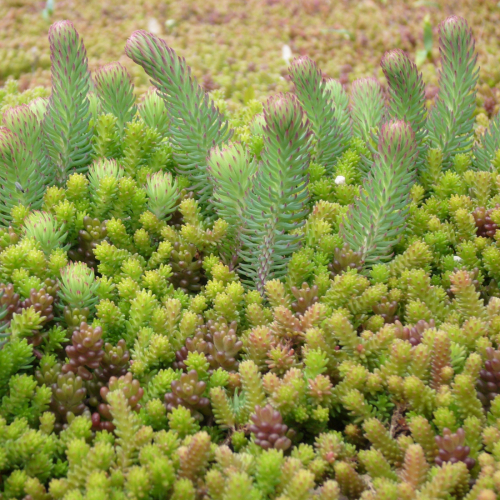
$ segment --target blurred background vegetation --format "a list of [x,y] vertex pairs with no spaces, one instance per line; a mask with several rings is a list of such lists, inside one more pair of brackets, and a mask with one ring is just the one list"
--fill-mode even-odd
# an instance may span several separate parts
[[376,0],[47,0],[0,0],[0,87],[0,106],[16,104],[40,95],[47,95],[50,84],[50,59],[47,35],[49,26],[56,21],[69,18],[85,41],[91,70],[111,61],[120,61],[127,67],[134,80],[138,94],[149,87],[147,76],[124,55],[125,42],[134,30],[143,29],[157,34],[185,58],[202,85],[208,91],[219,89],[218,95],[229,100],[230,106],[237,107],[253,99],[261,100],[270,94],[291,88],[286,76],[287,62],[295,56],[306,54],[316,61],[327,76],[339,79],[347,86],[358,77],[375,76],[385,83],[379,64],[385,51],[395,48],[403,49],[416,59],[424,75],[429,101],[434,97],[437,83],[437,64],[439,60],[437,29],[439,22],[452,14],[464,16],[472,28],[477,41],[480,68],[479,112],[490,116],[496,110],[500,77],[499,51],[500,2],[491,0],[416,1]]

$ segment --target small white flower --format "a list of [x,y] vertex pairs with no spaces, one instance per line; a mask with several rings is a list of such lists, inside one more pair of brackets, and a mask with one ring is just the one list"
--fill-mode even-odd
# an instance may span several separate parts
[[284,44],[282,48],[282,57],[288,65],[292,57],[292,53],[291,49],[288,45]]
[[174,19],[169,19],[165,21],[165,27],[168,29],[170,29],[174,27],[176,23],[176,20]]
[[340,175],[335,178],[335,184],[340,185],[346,184],[345,183],[345,177],[341,175]]
[[148,31],[156,35],[161,34],[161,27],[159,23],[156,18],[149,18],[148,21]]
[[461,262],[462,260],[463,259],[459,256],[455,256],[457,255],[453,256],[453,260],[456,262]]

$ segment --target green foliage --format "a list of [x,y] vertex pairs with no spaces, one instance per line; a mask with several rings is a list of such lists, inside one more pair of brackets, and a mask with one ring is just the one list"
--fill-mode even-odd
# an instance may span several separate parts
[[425,141],[427,133],[425,126],[426,111],[425,106],[425,86],[415,64],[411,62],[407,55],[402,50],[395,50],[385,54],[381,62],[381,65],[389,85],[390,100],[389,105],[391,115],[394,119],[403,120],[410,124],[415,135],[415,140],[417,147],[418,155],[417,166],[420,167],[426,155],[426,150]]
[[500,148],[500,114],[497,113],[491,121],[487,130],[481,139],[481,143],[474,146],[474,165],[477,170],[486,171],[491,171],[496,169],[495,162],[497,158],[497,153]]
[[211,195],[210,185],[207,181],[207,167],[206,158],[210,148],[226,143],[230,138],[232,133],[222,116],[192,76],[186,63],[162,40],[143,31],[137,31],[129,39],[125,50],[129,57],[144,68],[159,91],[167,106],[170,122],[170,132],[180,173],[189,178],[194,192],[198,196],[203,207],[206,208]]
[[[4,134],[20,137],[19,176],[31,168],[27,158],[48,171],[33,199],[16,198],[5,214],[0,234],[0,497],[38,500],[149,499],[277,500],[491,498],[498,496],[500,417],[500,321],[499,182],[497,178],[496,122],[471,151],[470,104],[473,59],[456,59],[456,45],[471,56],[472,43],[466,21],[453,17],[441,25],[444,71],[438,104],[426,122],[423,79],[408,56],[398,50],[387,54],[381,65],[389,84],[387,107],[376,79],[357,81],[349,98],[338,80],[326,79],[311,60],[301,57],[289,68],[298,96],[279,93],[262,105],[248,98],[247,107],[235,111],[216,93],[211,103],[182,60],[159,38],[139,31],[127,43],[128,54],[145,67],[159,89],[149,91],[136,109],[131,80],[118,62],[97,71],[95,93],[83,92],[87,72],[80,40],[68,22],[51,28],[51,45],[76,58],[70,74],[83,78],[79,83],[62,80],[67,60],[54,63],[54,97],[46,111],[43,100],[6,113]],[[40,119],[56,112],[57,92],[75,85],[87,113],[62,131],[82,146],[86,153],[66,150],[69,171],[57,171]],[[445,132],[436,143],[436,116]],[[6,200],[11,196],[7,182],[0,187]],[[233,128],[237,141],[228,142]]]
[[87,67],[86,50],[72,23],[68,21],[62,21],[53,25],[50,30],[49,39],[51,50],[52,74],[52,90],[44,120],[43,127],[46,137],[46,146],[57,183],[63,185],[71,171],[85,172],[90,162],[91,138],[92,133],[89,127],[89,100],[87,94],[91,86],[90,74]]
[[472,145],[473,137],[473,117],[476,94],[475,89],[479,72],[475,67],[477,59],[472,33],[465,20],[454,15],[442,22],[439,28],[440,41],[441,64],[439,91],[434,107],[430,110],[427,125],[429,132],[430,147],[439,148],[442,152],[445,165],[449,165],[457,153],[469,151]]
[[[297,102],[282,95],[268,101],[265,111],[266,126],[261,168],[256,177],[254,187],[243,216],[244,226],[242,237],[244,244],[241,268],[244,275],[262,294],[266,281],[285,275],[288,258],[298,245],[297,236],[289,233],[299,225],[305,214],[304,209],[308,200],[306,169],[308,164],[310,143],[310,131],[303,121],[302,111]],[[295,137],[292,142],[289,137]]]
[[358,79],[353,83],[353,87],[351,97],[351,109],[354,135],[363,139],[364,141],[369,142],[371,138],[371,132],[378,127],[384,117],[385,107],[381,86],[378,81],[372,78]]
[[28,238],[33,238],[40,246],[42,250],[46,255],[50,255],[54,250],[62,246],[67,236],[64,225],[60,225],[51,214],[37,211],[33,211],[25,220],[24,225],[25,233]]
[[170,173],[158,172],[149,177],[148,176],[146,190],[149,200],[149,207],[152,213],[159,219],[169,219],[169,215],[176,210],[179,195],[177,182]]
[[7,128],[1,127],[0,132],[0,180],[2,187],[0,194],[1,207],[0,212],[4,225],[12,220],[12,210],[19,204],[36,209],[41,208],[44,189],[53,181],[53,174],[50,168],[43,142],[44,138],[39,117],[25,105],[9,109],[4,116],[4,121]]
[[103,111],[114,115],[117,119],[117,125],[120,135],[122,134],[126,123],[132,120],[136,112],[135,99],[133,91],[133,87],[126,69],[118,63],[111,63],[100,68],[94,77],[97,91]]
[[324,165],[327,173],[331,173],[336,160],[346,150],[350,137],[350,128],[347,116],[347,97],[341,87],[336,88],[334,79],[330,82],[324,80],[322,75],[316,64],[307,57],[295,59],[289,70],[290,75],[295,86],[298,98],[310,121],[316,139],[314,160],[318,163]]
[[392,121],[382,127],[380,134],[377,153],[375,157],[374,164],[365,182],[364,191],[343,219],[341,234],[352,250],[360,253],[365,265],[370,266],[380,260],[388,259],[404,228],[410,191],[415,176],[416,146],[414,133],[406,123],[399,121]]
[[257,161],[250,161],[250,156],[247,150],[241,144],[235,143],[223,149],[213,148],[208,159],[209,178],[213,186],[213,201],[217,214],[230,224],[230,231],[229,238],[233,246],[225,251],[229,256],[234,254],[234,249],[243,244],[242,237],[244,215],[247,207],[251,202],[251,191],[256,179]]
[[83,263],[72,263],[61,270],[61,289],[59,293],[62,303],[73,309],[83,309],[93,307],[98,300],[96,294],[99,284],[95,279],[94,272]]

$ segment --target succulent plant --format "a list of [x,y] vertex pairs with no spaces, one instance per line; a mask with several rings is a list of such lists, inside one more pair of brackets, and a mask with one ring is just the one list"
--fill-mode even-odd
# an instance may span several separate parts
[[101,361],[104,356],[102,334],[102,328],[98,326],[93,328],[83,321],[73,333],[71,339],[72,345],[66,347],[66,353],[69,358],[69,363],[65,364],[62,368],[63,373],[71,372],[85,380],[90,380],[93,374],[88,370],[96,370],[100,365]]
[[493,238],[495,235],[497,229],[497,225],[492,221],[491,216],[493,209],[488,210],[483,207],[479,207],[473,211],[474,220],[477,228],[477,235],[481,237],[486,237]]
[[291,305],[292,309],[298,314],[303,314],[308,308],[314,304],[319,300],[318,295],[318,286],[316,285],[309,287],[307,283],[303,283],[300,289],[295,286],[291,287],[291,291],[296,300]]
[[16,205],[21,204],[36,210],[41,208],[44,190],[51,183],[53,176],[48,160],[44,144],[44,137],[39,117],[26,105],[14,107],[6,112],[3,119],[6,126],[0,129],[0,180],[2,187],[0,194],[1,207],[0,214],[4,223],[12,222],[12,211]]
[[20,307],[20,299],[19,294],[14,292],[14,286],[11,284],[0,284],[0,290],[2,291],[2,295],[0,298],[0,303],[5,310],[2,320],[4,322],[8,322],[12,319],[12,315],[17,312]]
[[84,402],[86,390],[83,384],[83,380],[79,376],[75,376],[72,372],[58,375],[57,380],[52,386],[52,398],[50,404],[51,409],[57,417],[56,429],[60,430],[66,427],[75,416],[81,415],[88,410]]
[[411,326],[403,326],[401,322],[398,320],[395,321],[396,329],[396,333],[397,337],[403,340],[407,340],[412,346],[416,346],[421,343],[423,334],[427,329],[435,327],[435,323],[433,319],[428,322],[423,320],[419,320],[415,325]]
[[[180,209],[178,207],[171,215],[167,222],[168,225],[178,230],[182,227],[184,221],[184,217]],[[189,199],[193,199],[193,193],[189,192],[184,189],[181,193],[177,201],[177,206],[181,204],[183,200]]]
[[95,161],[89,166],[88,179],[90,187],[93,193],[97,194],[101,186],[101,181],[106,178],[111,178],[117,180],[124,176],[123,166],[122,168],[115,159],[99,159]]
[[[8,324],[5,318],[6,318],[7,314],[7,306],[3,304],[1,305],[0,306],[0,349],[5,345],[6,341],[5,339],[9,336],[9,332],[7,330]],[[5,293],[3,289],[0,292],[0,302],[4,293]]]
[[43,129],[47,137],[45,142],[51,163],[56,173],[56,181],[62,184],[66,181],[69,173],[74,169],[80,172],[86,171],[91,159],[91,135],[92,131],[89,125],[90,116],[89,111],[90,103],[87,95],[90,89],[91,80],[88,68],[85,48],[82,41],[71,22],[67,21],[61,21],[51,26],[49,34],[49,42],[51,47],[52,77],[53,91],[49,100],[44,120]]
[[73,309],[91,309],[97,303],[98,299],[96,292],[98,288],[98,284],[95,280],[95,274],[86,264],[79,262],[69,264],[61,270],[61,286],[58,294],[63,305]]
[[265,362],[270,371],[279,375],[283,375],[290,369],[296,366],[297,362],[295,350],[292,346],[291,343],[282,341],[282,342],[273,343],[271,347],[266,354],[267,358]]
[[39,312],[44,319],[42,324],[48,324],[54,319],[53,308],[54,296],[48,292],[43,288],[38,291],[34,288],[30,290],[29,296],[26,300],[21,301],[19,307],[22,309],[33,307],[36,312]]
[[196,248],[192,243],[186,244],[175,241],[172,252],[170,264],[173,271],[169,281],[176,287],[187,293],[199,292],[204,281],[202,261]]
[[[0,375],[0,497],[33,499],[114,498],[352,500],[459,498],[498,498],[499,428],[500,251],[496,241],[500,160],[500,114],[494,115],[495,91],[477,83],[476,53],[471,31],[464,19],[452,16],[439,25],[439,59],[432,60],[432,23],[424,20],[425,59],[415,63],[400,49],[385,53],[381,66],[387,84],[362,76],[359,65],[337,65],[337,55],[320,67],[304,54],[293,59],[298,37],[305,47],[324,36],[298,27],[318,19],[325,23],[339,7],[320,2],[260,2],[223,8],[190,0],[169,4],[172,20],[158,26],[136,6],[128,14],[147,22],[151,32],[169,31],[169,40],[184,36],[184,26],[216,24],[221,36],[231,25],[245,31],[257,11],[291,20],[303,12],[305,21],[290,25],[290,44],[282,52],[289,68],[269,99],[261,99],[270,88],[273,68],[265,85],[243,94],[242,74],[248,90],[260,69],[239,58],[227,61],[228,47],[219,44],[219,58],[203,57],[208,65],[227,65],[216,72],[193,69],[154,33],[135,32],[127,42],[126,53],[146,71],[120,61],[89,72],[83,42],[69,21],[56,23],[50,30],[53,85],[49,101],[31,89],[24,93],[10,79],[0,90],[0,106],[22,104],[4,113],[0,137],[0,271]],[[345,39],[345,55],[388,48],[380,37],[374,50],[365,36],[381,8],[357,8],[352,40]],[[401,45],[420,55],[414,27],[394,14],[401,27]],[[0,45],[0,79],[12,60]],[[200,31],[190,29],[193,44],[204,57],[209,44],[197,45]],[[146,73],[154,86],[137,105],[134,96],[144,90]],[[431,64],[440,64],[436,88]],[[494,55],[483,51],[480,56],[487,65]],[[3,20],[7,32],[13,23],[11,14]],[[491,85],[499,78],[490,72],[485,76]],[[479,3],[474,11],[489,12],[489,7]],[[111,2],[116,18],[123,6]],[[21,65],[24,43],[16,47]],[[29,78],[43,78],[44,71],[36,71]],[[231,103],[222,96],[231,87]]]
[[148,177],[146,185],[146,192],[149,198],[148,205],[151,212],[161,220],[169,220],[172,214],[177,208],[179,197],[177,182],[169,172],[158,172]]
[[67,253],[71,260],[84,262],[87,266],[95,271],[97,270],[97,262],[94,253],[95,248],[106,238],[107,234],[105,222],[101,222],[97,219],[92,219],[86,215],[83,220],[84,229],[81,229],[78,233],[78,245],[72,249]]
[[378,304],[377,304],[372,307],[374,313],[381,316],[383,318],[385,323],[393,323],[399,319],[396,313],[398,308],[398,304],[395,300],[390,301],[387,297],[383,296]]
[[29,237],[34,238],[40,245],[45,254],[49,255],[54,250],[57,248],[62,247],[67,235],[64,225],[57,222],[55,218],[50,214],[37,211],[33,211],[26,219],[24,224],[25,234]]
[[238,339],[236,334],[237,328],[237,322],[233,321],[229,325],[220,321],[216,323],[210,320],[207,324],[209,332],[207,347],[207,359],[213,369],[221,368],[229,372],[236,371],[238,366],[237,356],[243,345],[242,341]]
[[[31,309],[35,314],[39,314],[40,320],[37,326],[42,327],[47,324],[52,322],[54,318],[53,307],[54,297],[48,293],[43,288],[38,291],[34,288],[30,290],[30,296],[19,303],[19,307],[16,311],[17,314],[22,314],[23,309]],[[35,348],[41,345],[46,335],[37,329],[33,329],[29,338],[29,343]],[[34,354],[40,359],[42,355],[38,349],[34,349]]]
[[256,444],[265,450],[272,448],[282,450],[287,450],[292,444],[290,439],[286,434],[292,434],[288,431],[288,427],[282,423],[282,417],[279,411],[276,410],[269,404],[264,407],[256,406],[255,413],[251,415],[252,424],[248,427],[249,431],[255,435],[255,440]]
[[207,327],[207,324],[197,328],[195,335],[186,339],[185,344],[176,352],[173,367],[176,369],[186,370],[185,362],[190,352],[196,352],[206,354],[208,354]]
[[436,440],[439,450],[438,455],[435,460],[436,464],[440,466],[447,462],[453,463],[462,462],[466,465],[469,470],[473,468],[475,464],[475,460],[468,456],[470,452],[470,448],[464,445],[465,439],[465,431],[460,427],[455,433],[444,427],[442,436],[436,436]]
[[40,385],[45,385],[48,387],[52,387],[52,385],[56,383],[58,377],[61,373],[62,365],[58,363],[55,357],[48,356],[41,359],[39,368],[35,372],[35,377],[37,381]]
[[90,313],[88,308],[83,308],[79,309],[77,308],[73,309],[67,306],[65,306],[63,310],[63,318],[69,333],[72,335],[80,326],[82,322],[86,322],[89,317]]
[[[415,165],[417,154],[415,135],[409,124],[403,121],[394,120],[384,124],[381,128],[380,132],[377,152],[374,159],[374,164],[369,173],[366,182],[366,191],[356,201],[350,210],[343,219],[341,233],[352,251],[360,253],[360,260],[367,266],[389,258],[393,247],[399,240],[406,218],[407,204],[411,186],[415,177]],[[370,223],[377,210],[381,215],[378,225],[374,225]],[[384,186],[384,181],[390,178],[397,180],[389,186]],[[391,209],[386,208],[385,204],[391,204]]]
[[352,251],[347,244],[344,244],[342,248],[336,248],[334,251],[334,258],[333,262],[329,263],[328,267],[330,271],[332,279],[336,275],[351,269],[355,269],[361,271],[363,267],[362,257],[361,253]]
[[165,402],[167,411],[171,411],[179,406],[183,406],[190,410],[195,419],[201,421],[206,417],[210,416],[210,403],[209,399],[203,396],[206,389],[206,383],[199,380],[197,372],[193,370],[188,371],[190,372],[182,374],[179,380],[172,381],[171,386],[171,392],[165,393]]
[[130,360],[130,354],[126,347],[126,342],[121,338],[115,346],[106,342],[103,351],[103,355],[99,363],[99,367],[94,370],[95,375],[102,381],[107,383],[111,377],[118,377],[125,376],[128,371]]
[[126,123],[132,120],[136,112],[135,99],[133,93],[133,88],[128,74],[125,68],[119,62],[111,63],[99,68],[94,77],[96,86],[96,90],[102,104],[104,112],[113,114],[118,118],[117,123],[120,133],[122,133]]
[[131,411],[138,412],[141,408],[140,402],[143,396],[144,392],[140,385],[139,381],[134,379],[132,374],[129,372],[119,377],[111,377],[107,386],[100,388],[100,395],[103,401],[97,408],[97,412],[92,414],[92,424],[94,429],[99,430],[105,430],[111,433],[115,428],[110,403],[108,396],[110,393],[118,390],[122,391],[128,406]]
[[500,351],[496,350],[491,347],[487,347],[485,351],[486,359],[484,363],[484,367],[479,374],[479,379],[477,383],[478,396],[485,407],[488,408],[499,393],[500,387]]

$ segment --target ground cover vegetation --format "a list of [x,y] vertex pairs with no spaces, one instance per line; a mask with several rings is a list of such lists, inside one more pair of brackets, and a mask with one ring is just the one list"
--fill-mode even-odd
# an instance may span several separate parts
[[164,40],[149,31],[135,31],[126,42],[125,55],[146,73],[152,85],[139,100],[126,67],[115,61],[90,72],[83,40],[70,21],[55,22],[49,31],[52,86],[49,98],[32,91],[22,104],[4,110],[0,135],[0,492],[1,498],[82,500],[117,499],[234,500],[242,498],[292,500],[495,499],[500,490],[500,115],[477,117],[478,58],[472,29],[462,17],[450,16],[439,25],[439,89],[429,110],[424,80],[415,63],[402,49],[386,52],[381,62],[386,91],[375,77],[355,79],[348,93],[341,81],[327,77],[308,55],[292,59],[287,71],[294,93],[277,93],[263,102],[251,99],[234,111],[219,94],[207,94],[182,58]]

